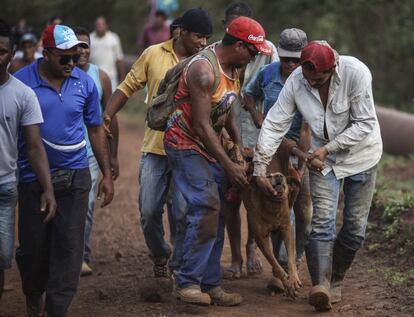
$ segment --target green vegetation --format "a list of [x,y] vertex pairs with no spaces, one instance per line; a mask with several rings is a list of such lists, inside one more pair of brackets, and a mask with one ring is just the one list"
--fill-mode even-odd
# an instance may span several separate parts
[[[413,194],[414,183],[414,179],[403,180],[399,180],[392,177],[386,176],[385,170],[390,167],[403,170],[405,165],[414,159],[413,158],[393,157],[385,154],[380,163],[377,182],[377,186],[373,201],[373,208],[382,210],[382,216],[384,235],[385,239],[390,239],[395,237],[399,232],[401,227],[403,215],[413,210],[414,205],[414,198]],[[401,244],[410,243],[411,240],[404,240]],[[372,223],[371,226],[367,229],[372,229]]]
[[[305,0],[275,0],[271,1],[259,0],[245,0],[253,8],[253,16],[264,25],[269,39],[277,43],[280,32],[286,27],[299,27],[306,31],[310,40],[325,39],[342,54],[356,56],[366,63],[372,71],[375,99],[378,103],[409,111],[413,111],[414,58],[412,52],[414,45],[414,1],[408,0],[354,0],[346,1],[324,0],[316,2]],[[45,21],[53,15],[61,15],[68,25],[81,25],[92,29],[95,16],[104,15],[109,19],[110,27],[120,35],[126,52],[137,54],[137,36],[143,28],[149,11],[148,1],[117,0],[94,0],[84,1],[74,0],[70,1],[60,0],[53,1],[37,0],[28,1],[22,0],[3,0],[1,15],[14,25],[22,17],[39,30],[43,28]],[[214,0],[207,1],[197,0],[180,0],[180,14],[188,8],[200,6],[206,8],[214,19],[214,27],[215,33],[212,40],[220,38],[224,31],[221,22],[226,7],[232,1]]]

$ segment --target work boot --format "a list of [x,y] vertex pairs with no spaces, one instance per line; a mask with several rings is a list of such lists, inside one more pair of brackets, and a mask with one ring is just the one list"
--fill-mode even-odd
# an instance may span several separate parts
[[81,268],[81,274],[79,275],[84,276],[92,275],[93,271],[91,267],[87,264],[89,263],[83,262]]
[[43,297],[42,295],[32,295],[30,296],[26,296],[26,306],[27,316],[30,317],[45,317],[45,307]]
[[306,255],[308,267],[312,282],[313,287],[311,288],[309,296],[309,304],[315,307],[315,311],[328,311],[332,308],[330,294],[330,284],[332,272],[332,257],[333,241],[320,241],[314,240],[309,242],[306,248]]
[[332,304],[340,303],[341,299],[341,295],[342,282],[348,269],[349,269],[355,257],[357,251],[347,248],[340,243],[337,238],[335,242],[333,250],[332,276],[331,281],[331,286],[330,290],[331,294],[331,300]]
[[210,296],[206,293],[201,292],[200,286],[198,285],[190,285],[186,287],[180,287],[174,284],[173,295],[174,296],[178,299],[184,302],[199,305],[207,306],[211,304],[211,300]]
[[242,301],[242,297],[240,294],[236,293],[228,293],[223,290],[220,286],[218,286],[205,290],[205,293],[208,294],[211,299],[211,303],[218,306],[235,306],[239,305]]

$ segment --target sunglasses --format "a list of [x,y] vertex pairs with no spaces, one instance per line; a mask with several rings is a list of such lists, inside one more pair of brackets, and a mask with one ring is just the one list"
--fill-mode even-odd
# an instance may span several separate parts
[[59,62],[60,65],[67,65],[72,60],[75,65],[79,60],[80,58],[80,55],[78,54],[68,55],[70,54],[58,54],[56,53],[52,50],[47,50],[52,54],[60,57]]
[[259,54],[259,51],[252,45],[248,44],[244,42],[243,43],[244,47],[245,46],[249,53],[251,57],[254,57]]
[[288,63],[292,62],[294,64],[299,64],[300,62],[300,58],[288,57],[280,57],[280,60],[283,62],[288,64]]

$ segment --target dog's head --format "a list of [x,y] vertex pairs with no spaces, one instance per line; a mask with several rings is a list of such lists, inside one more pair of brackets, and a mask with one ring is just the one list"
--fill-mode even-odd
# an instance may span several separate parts
[[294,177],[285,177],[282,173],[278,172],[274,173],[272,173],[267,176],[272,186],[277,193],[276,197],[274,197],[278,200],[280,200],[286,198],[290,198],[291,193],[296,191],[301,188],[300,187],[301,185],[299,179],[298,179]]

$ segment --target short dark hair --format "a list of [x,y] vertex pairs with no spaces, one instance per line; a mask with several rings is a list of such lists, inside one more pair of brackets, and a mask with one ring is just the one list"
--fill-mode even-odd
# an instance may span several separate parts
[[247,17],[251,17],[252,13],[252,11],[250,7],[245,3],[240,1],[236,1],[238,2],[231,3],[225,10],[225,16],[226,20],[230,15],[244,16]]
[[12,50],[14,49],[14,39],[13,37],[11,28],[9,24],[5,21],[1,19],[0,20],[0,36],[3,37],[8,37],[9,39],[9,43],[11,51]]
[[165,11],[161,10],[156,10],[155,15],[156,17],[160,17],[159,16],[164,18],[165,19],[169,18],[168,17]]
[[76,26],[71,29],[74,31],[75,35],[84,35],[88,37],[88,39],[90,39],[90,35],[87,29],[81,26]]
[[53,15],[55,16],[51,16],[48,21],[50,25],[51,24],[54,22],[54,20],[58,19],[63,21],[63,18],[62,17],[58,15]]
[[233,36],[226,33],[225,34],[221,42],[223,46],[229,46],[234,44],[239,41],[243,41]]

